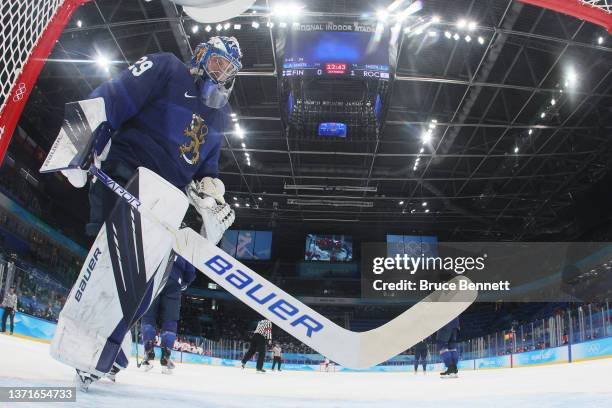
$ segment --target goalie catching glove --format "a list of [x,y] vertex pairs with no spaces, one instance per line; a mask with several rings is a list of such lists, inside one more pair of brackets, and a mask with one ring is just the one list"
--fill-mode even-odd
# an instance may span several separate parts
[[200,233],[203,237],[216,244],[220,241],[224,233],[233,223],[235,219],[235,213],[225,201],[223,197],[225,190],[223,182],[217,178],[205,177],[199,181],[192,181],[187,188],[187,195],[190,202],[196,209],[202,217],[203,223]]

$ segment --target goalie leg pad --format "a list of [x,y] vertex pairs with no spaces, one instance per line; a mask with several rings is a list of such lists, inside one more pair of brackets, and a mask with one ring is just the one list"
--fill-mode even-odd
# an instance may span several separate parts
[[[101,376],[110,371],[128,331],[134,323],[146,310],[154,297],[164,285],[169,271],[168,260],[174,237],[156,223],[141,216],[122,200],[118,200],[92,246],[85,263],[61,313],[51,347],[51,355],[58,360],[78,369]],[[125,188],[132,194],[138,197],[144,206],[157,217],[170,225],[178,227],[186,211],[188,203],[184,194],[151,171],[141,167]]]

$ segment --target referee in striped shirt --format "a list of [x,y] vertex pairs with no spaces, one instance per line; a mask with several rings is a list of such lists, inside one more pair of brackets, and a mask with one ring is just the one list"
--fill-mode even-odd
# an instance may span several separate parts
[[263,367],[266,351],[266,341],[271,344],[272,336],[272,323],[268,320],[260,320],[258,323],[251,340],[249,348],[242,360],[242,368],[244,368],[247,361],[251,359],[256,352],[258,354],[256,366],[258,372],[264,373],[265,371]]

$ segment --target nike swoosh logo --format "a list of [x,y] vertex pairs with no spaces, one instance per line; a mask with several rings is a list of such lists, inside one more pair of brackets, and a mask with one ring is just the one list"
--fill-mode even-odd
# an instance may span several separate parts
[[198,98],[198,96],[193,96],[188,94],[188,92],[185,92],[184,96],[187,98]]

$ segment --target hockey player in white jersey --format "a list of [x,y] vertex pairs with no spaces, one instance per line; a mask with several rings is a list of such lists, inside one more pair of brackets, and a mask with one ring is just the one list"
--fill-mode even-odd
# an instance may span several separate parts
[[167,225],[178,229],[189,204],[193,204],[203,218],[202,235],[216,244],[234,219],[234,213],[224,199],[225,188],[217,173],[223,135],[231,125],[229,100],[242,55],[237,39],[230,37],[212,37],[208,42],[198,45],[190,65],[186,66],[172,54],[162,53],[142,57],[122,73],[101,85],[85,100],[67,104],[64,124],[40,171],[46,172],[60,170],[76,188],[87,184],[87,166],[92,162],[122,186],[112,184],[93,181],[90,188],[90,222],[86,230],[96,238],[78,278],[61,313],[50,353],[57,359],[77,369],[77,378],[82,388],[108,373],[127,366],[130,346],[129,330],[164,287],[168,276],[177,265],[170,254],[173,238],[159,225],[148,219],[114,194],[119,190],[135,196],[149,212]]

